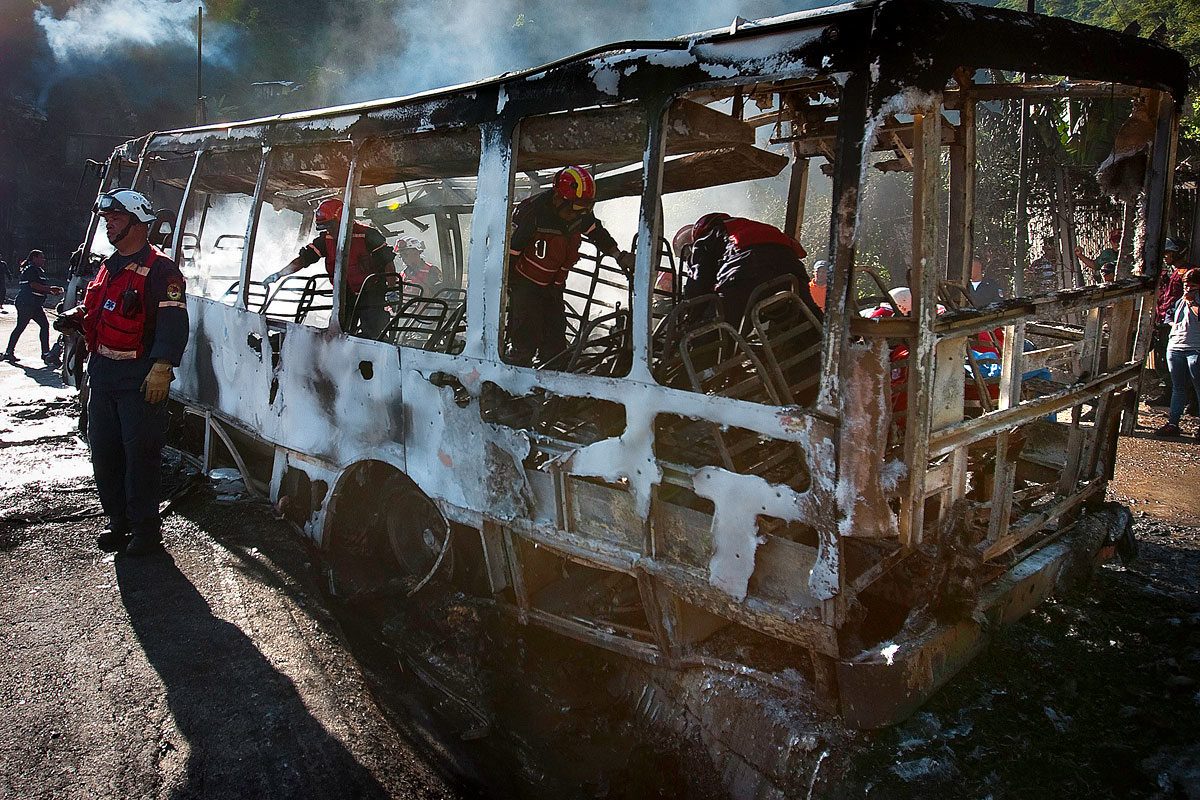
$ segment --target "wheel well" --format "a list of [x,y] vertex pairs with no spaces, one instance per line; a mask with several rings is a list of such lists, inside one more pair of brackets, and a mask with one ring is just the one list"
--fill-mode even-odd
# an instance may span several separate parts
[[402,471],[389,463],[377,460],[366,460],[355,463],[343,471],[336,481],[329,506],[324,548],[330,550],[344,548],[355,541],[378,513],[383,488],[396,480],[419,492],[419,487]]

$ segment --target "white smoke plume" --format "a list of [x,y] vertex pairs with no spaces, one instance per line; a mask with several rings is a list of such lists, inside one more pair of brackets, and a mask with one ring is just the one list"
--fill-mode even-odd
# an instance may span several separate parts
[[623,40],[668,38],[702,30],[728,27],[737,16],[750,20],[828,5],[828,0],[720,0],[686,5],[675,0],[632,0],[607,5],[586,0],[428,0],[419,3],[410,1],[378,6],[375,19],[344,26],[342,40],[354,43],[358,63],[331,60],[326,67],[345,78],[340,86],[331,86],[328,102],[349,102],[401,95],[475,80],[539,65],[596,46]]
[[[148,48],[175,45],[194,47],[196,36],[196,17],[198,4],[168,0],[86,0],[67,11],[61,18],[56,18],[49,7],[40,4],[34,11],[34,20],[44,32],[51,51],[59,65],[85,58],[89,60],[127,51],[131,48]],[[216,48],[211,56],[217,59],[221,47],[220,36],[210,45]],[[210,46],[207,30],[205,48]]]

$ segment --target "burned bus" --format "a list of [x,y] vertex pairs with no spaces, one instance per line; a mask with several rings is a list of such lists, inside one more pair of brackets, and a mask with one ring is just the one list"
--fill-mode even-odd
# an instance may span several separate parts
[[[192,339],[171,391],[174,437],[208,466],[228,451],[247,481],[332,558],[358,559],[358,585],[399,586],[402,600],[456,564],[472,563],[494,605],[517,620],[669,669],[699,662],[715,638],[745,635],[782,644],[794,670],[852,726],[880,727],[908,715],[1005,625],[1045,598],[1063,574],[1106,553],[1128,516],[1101,508],[1122,422],[1131,413],[1147,344],[1188,65],[1177,53],[1148,40],[1016,11],[926,0],[879,0],[788,15],[664,41],[619,42],[528,71],[408,97],[151,134],[116,149],[101,190],[131,183],[177,217],[165,246],[186,273]],[[1136,258],[1142,273],[1097,286],[1053,286],[976,309],[967,285],[984,209],[976,194],[988,158],[978,122],[1001,105],[1086,102],[1095,97],[1142,116],[1146,133],[1129,152],[1136,183]],[[565,287],[568,349],[529,367],[508,360],[507,269],[512,208],[573,164],[596,174],[596,216],[637,259],[630,275],[586,243]],[[771,223],[831,264],[823,315],[809,309],[794,275],[762,283],[742,320],[724,319],[712,297],[683,297],[685,267],[669,243],[674,230],[712,211]],[[348,235],[354,222],[421,241],[442,275],[438,288],[418,286],[395,274],[372,274],[386,326],[364,326],[364,302],[347,286]],[[314,207],[329,197],[345,202],[332,280],[320,263],[264,286],[314,235]],[[887,215],[869,215],[867,200],[885,184],[903,200]],[[893,243],[888,263],[864,258],[866,236]],[[896,301],[895,286],[909,288],[912,306]],[[1025,269],[1010,252],[1005,274]]]

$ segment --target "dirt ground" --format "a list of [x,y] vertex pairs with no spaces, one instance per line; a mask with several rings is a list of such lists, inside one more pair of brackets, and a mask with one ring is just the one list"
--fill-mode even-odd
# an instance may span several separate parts
[[[263,504],[219,503],[201,491],[174,506],[164,521],[169,553],[137,561],[98,552],[93,537],[103,527],[85,446],[73,432],[74,398],[40,362],[32,330],[21,344],[22,365],[0,364],[0,618],[0,798],[427,798],[456,796],[454,770],[416,734],[403,732],[387,720],[367,689],[362,670],[341,644],[340,628],[321,606],[304,549]],[[12,314],[0,318],[0,336],[7,340]]]
[[[1121,439],[1115,479],[1110,483],[1109,498],[1133,509],[1140,557],[1128,567],[1107,563],[1086,587],[1053,597],[996,642],[904,725],[857,739],[863,750],[851,757],[840,785],[827,796],[986,798],[1200,798],[1200,442],[1191,437],[1163,441],[1149,434],[1166,420],[1163,411],[1142,405],[1136,434]],[[1194,433],[1198,420],[1184,417],[1183,432]]]
[[[477,723],[452,690],[388,650],[387,635],[357,625],[353,610],[327,593],[320,561],[262,501],[222,499],[209,487],[196,485],[173,501],[164,520],[169,554],[140,561],[103,555],[91,541],[102,526],[85,446],[73,432],[74,398],[40,362],[32,330],[22,344],[23,365],[0,364],[0,714],[0,798],[160,798],[707,797],[717,781],[690,742],[677,751],[604,691],[614,668],[597,651],[501,621],[476,648],[512,654],[510,669],[493,659],[482,670],[496,706],[508,712],[489,724]],[[1006,634],[907,723],[872,734],[833,731],[812,746],[829,752],[796,781],[812,797],[942,797],[946,798],[1107,797],[1200,798],[1200,443],[1191,438],[1165,442],[1147,436],[1163,415],[1143,406],[1142,428],[1124,440],[1110,498],[1129,504],[1135,513],[1141,558],[1128,567],[1108,565],[1084,589],[1054,598]],[[0,340],[7,339],[12,314],[0,316]],[[188,487],[186,473],[174,470],[169,485]],[[569,698],[541,687],[570,687]]]

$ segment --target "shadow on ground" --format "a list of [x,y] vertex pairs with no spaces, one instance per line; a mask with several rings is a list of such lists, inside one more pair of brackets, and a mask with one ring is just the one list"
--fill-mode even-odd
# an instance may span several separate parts
[[310,714],[291,680],[274,668],[240,628],[215,616],[207,602],[166,553],[141,560],[116,559],[116,572],[121,595],[134,631],[148,659],[164,683],[168,703],[177,728],[191,746],[186,775],[173,797],[327,797],[388,798],[388,793],[364,767]]

